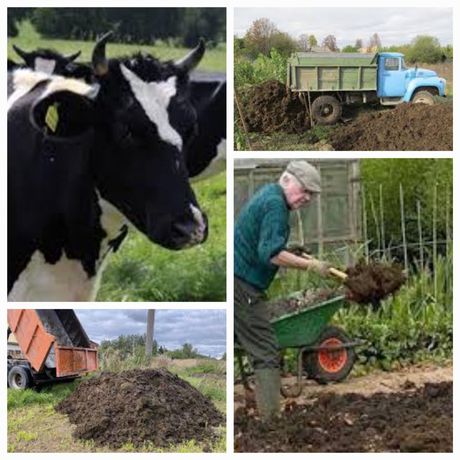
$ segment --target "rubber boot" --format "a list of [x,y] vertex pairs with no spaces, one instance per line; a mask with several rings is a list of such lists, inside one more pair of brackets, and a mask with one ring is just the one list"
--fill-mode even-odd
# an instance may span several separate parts
[[255,369],[256,389],[256,400],[259,413],[263,420],[269,420],[279,414],[280,408],[280,385],[281,385],[279,369]]

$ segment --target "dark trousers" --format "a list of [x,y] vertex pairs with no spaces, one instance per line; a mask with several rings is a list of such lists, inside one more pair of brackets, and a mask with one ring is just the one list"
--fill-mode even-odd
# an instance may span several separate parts
[[235,343],[243,347],[250,359],[254,369],[279,368],[280,359],[279,356],[279,349],[273,328],[269,321],[265,302],[266,298],[265,294],[236,277],[234,279],[234,295],[235,299],[234,314],[234,325]]

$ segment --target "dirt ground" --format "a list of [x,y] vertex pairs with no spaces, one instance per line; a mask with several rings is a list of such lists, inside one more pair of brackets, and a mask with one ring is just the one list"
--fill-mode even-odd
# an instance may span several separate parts
[[[344,120],[331,127],[315,127],[311,130],[309,119],[304,106],[300,100],[292,94],[287,93],[284,85],[276,80],[271,80],[246,89],[241,96],[246,125],[250,133],[251,143],[256,144],[252,136],[256,134],[273,137],[275,132],[300,136],[296,141],[290,140],[289,143],[305,144],[302,149],[307,150],[336,150],[383,151],[406,150],[427,151],[438,150],[449,151],[453,149],[453,104],[443,102],[430,106],[418,104],[402,104],[393,108],[384,108],[380,106],[344,107]],[[298,150],[294,145],[287,148],[264,146],[263,150]],[[319,136],[316,128],[320,128]]]
[[449,151],[453,150],[453,113],[452,106],[448,104],[437,104],[433,106],[428,106],[420,104],[402,104],[390,110],[371,112],[360,115],[349,123],[338,127],[331,135],[329,140],[334,150],[374,151],[417,150],[433,151],[434,150]]
[[245,119],[248,129],[253,132],[270,133],[274,131],[282,131],[290,133],[302,132],[309,128],[310,124],[304,107],[300,100],[291,93],[287,93],[285,85],[276,80],[270,80],[270,81],[251,87],[244,96],[244,105],[243,110],[245,115]]
[[83,440],[92,440],[98,445],[109,445],[117,448],[128,442],[138,447],[148,441],[159,447],[165,447],[193,439],[197,441],[213,441],[215,437],[213,428],[224,423],[223,417],[210,400],[184,380],[164,369],[144,369],[127,371],[116,373],[103,373],[98,377],[82,382],[74,393],[63,401],[56,407],[57,411],[68,415],[70,422],[76,426],[73,436]]
[[[339,384],[322,386],[308,381],[300,398],[283,400],[283,410],[280,418],[270,423],[262,423],[253,407],[246,407],[243,388],[239,385],[235,389],[235,451],[241,452],[452,452],[452,367],[414,366],[397,372],[376,372],[363,377],[353,378]],[[283,380],[283,384],[293,383],[293,378]]]

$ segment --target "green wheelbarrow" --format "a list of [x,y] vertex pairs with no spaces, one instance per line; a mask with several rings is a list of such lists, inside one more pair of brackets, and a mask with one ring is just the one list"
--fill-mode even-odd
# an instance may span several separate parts
[[[306,374],[307,378],[313,379],[322,384],[344,380],[352,370],[356,357],[354,348],[363,343],[359,341],[352,341],[345,331],[338,327],[329,325],[331,319],[338,309],[343,307],[346,301],[345,296],[339,296],[295,312],[284,315],[271,321],[281,350],[289,348],[296,348],[297,378],[296,384],[288,388],[282,385],[281,392],[285,397],[296,397],[301,394],[303,386],[302,378]],[[246,373],[245,373],[240,350],[236,353],[243,383],[246,389],[250,388]]]

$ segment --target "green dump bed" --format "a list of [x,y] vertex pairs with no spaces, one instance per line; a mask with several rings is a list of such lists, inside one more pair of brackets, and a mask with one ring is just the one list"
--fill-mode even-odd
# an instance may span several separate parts
[[292,91],[377,91],[377,65],[373,62],[374,54],[348,53],[324,53],[302,52],[300,53],[294,53],[288,60],[288,68],[287,73],[288,85]]

